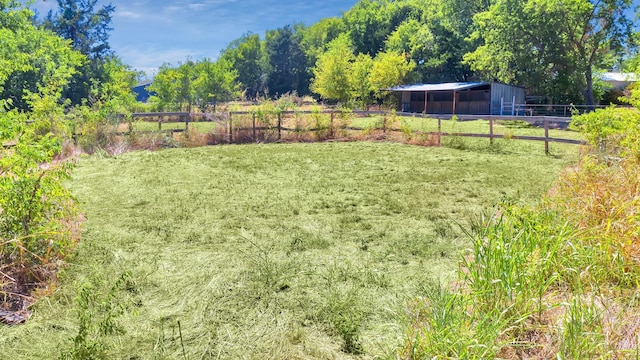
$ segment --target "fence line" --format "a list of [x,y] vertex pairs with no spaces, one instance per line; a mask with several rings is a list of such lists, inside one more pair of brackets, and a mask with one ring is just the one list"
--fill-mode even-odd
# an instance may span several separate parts
[[[283,132],[296,133],[318,133],[324,131],[328,132],[327,137],[334,138],[337,131],[369,131],[374,129],[335,124],[335,116],[343,113],[336,110],[325,110],[321,111],[283,111],[269,114],[276,120],[274,125],[259,124],[256,112],[250,111],[234,111],[223,113],[160,112],[154,113],[133,113],[131,118],[140,119],[157,118],[158,130],[154,131],[136,131],[137,134],[154,133],[165,133],[172,138],[174,133],[184,133],[187,137],[189,133],[189,126],[196,118],[200,122],[214,122],[220,125],[228,143],[241,142],[240,132],[250,132],[252,141],[258,141],[258,133],[275,132],[276,141],[281,141],[283,137]],[[566,128],[571,120],[563,117],[537,116],[464,115],[455,115],[456,120],[467,121],[480,119],[489,121],[489,133],[442,132],[442,120],[451,120],[454,116],[447,114],[397,113],[386,111],[351,111],[346,114],[365,116],[374,115],[383,115],[382,128],[376,128],[384,133],[391,132],[402,132],[399,128],[387,127],[388,116],[393,115],[405,118],[409,117],[414,118],[435,119],[438,123],[437,131],[411,131],[415,134],[422,134],[436,137],[437,146],[441,146],[441,136],[452,136],[482,138],[489,138],[490,144],[496,139],[506,138],[518,140],[539,141],[544,141],[546,153],[549,153],[549,142],[572,144],[584,144],[584,141],[561,138],[554,138],[549,136],[549,127]],[[539,127],[544,127],[544,136],[512,135],[494,134],[494,123],[501,120],[520,120]],[[283,115],[329,115],[328,126],[319,126],[308,128],[289,127],[283,124]],[[185,129],[162,129],[162,123],[185,123]],[[245,115],[251,115],[249,127],[233,126],[241,122],[236,118]],[[117,132],[116,135],[125,136],[128,132]],[[82,134],[74,135],[74,141]]]

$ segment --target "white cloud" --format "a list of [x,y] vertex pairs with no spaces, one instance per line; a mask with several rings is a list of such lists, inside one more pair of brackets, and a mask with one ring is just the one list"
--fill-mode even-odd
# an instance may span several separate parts
[[189,9],[194,10],[201,10],[208,7],[209,5],[205,3],[191,3],[187,5]]
[[119,17],[123,18],[132,19],[136,20],[141,18],[145,15],[144,14],[140,12],[131,11],[127,10],[119,10],[117,9],[115,13],[115,17]]

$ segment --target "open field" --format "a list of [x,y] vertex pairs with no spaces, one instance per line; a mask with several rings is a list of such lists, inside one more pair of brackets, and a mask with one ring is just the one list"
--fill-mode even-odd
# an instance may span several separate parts
[[[517,146],[528,142],[503,142],[507,145],[466,150],[368,142],[224,146],[129,153],[109,158],[92,157],[80,161],[69,184],[80,202],[87,219],[79,248],[54,295],[37,302],[31,321],[20,327],[0,327],[0,354],[11,359],[45,359],[90,342],[105,347],[109,358],[137,359],[216,358],[276,359],[393,358],[405,335],[404,311],[409,299],[422,295],[430,284],[450,278],[468,241],[461,229],[500,201],[533,202],[550,187],[559,170],[575,161],[578,146],[557,147],[552,158]],[[79,329],[87,329],[88,336],[78,337]]]

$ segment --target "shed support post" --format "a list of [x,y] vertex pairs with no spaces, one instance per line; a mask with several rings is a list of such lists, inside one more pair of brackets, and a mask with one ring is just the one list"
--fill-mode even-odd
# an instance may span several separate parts
[[456,101],[457,93],[454,89],[453,94],[453,103],[452,114],[455,115],[456,113]]
[[426,114],[427,114],[427,106],[428,96],[428,92],[426,91],[425,90],[424,109],[423,113]]

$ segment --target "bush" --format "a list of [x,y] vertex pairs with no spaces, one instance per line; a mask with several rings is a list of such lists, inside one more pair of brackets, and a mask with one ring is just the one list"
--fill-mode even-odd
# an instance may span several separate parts
[[2,141],[13,142],[13,146],[5,147],[0,158],[0,262],[0,271],[4,282],[0,282],[0,294],[4,295],[3,299],[15,310],[25,306],[23,301],[13,301],[22,298],[21,294],[28,295],[39,285],[53,280],[58,262],[70,254],[75,243],[71,235],[75,213],[74,202],[69,192],[61,183],[68,178],[71,167],[69,162],[51,163],[54,156],[60,153],[62,140],[50,133],[43,136],[37,134],[38,127],[28,126],[23,115],[13,112],[0,115],[0,122],[14,124],[4,128],[13,130],[2,133]]

